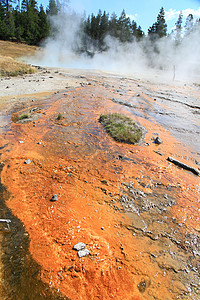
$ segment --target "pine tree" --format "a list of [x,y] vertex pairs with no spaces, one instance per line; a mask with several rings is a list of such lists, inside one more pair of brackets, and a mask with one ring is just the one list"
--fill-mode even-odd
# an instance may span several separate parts
[[141,26],[138,26],[137,28],[137,23],[133,20],[131,24],[131,32],[134,37],[138,40],[139,40],[144,36],[144,32],[142,31]]
[[0,0],[0,2],[7,12],[11,10],[12,10],[12,3],[16,1],[14,0]]
[[49,0],[49,4],[46,10],[47,15],[51,16],[56,15],[59,13],[60,9],[60,2],[57,0],[58,1],[54,0]]
[[126,15],[125,10],[123,10],[120,17],[119,16],[118,24],[119,30],[120,34],[119,32],[119,37],[120,41],[124,43],[125,42],[130,42],[131,40],[131,24],[129,16],[127,19]]
[[154,23],[148,30],[148,34],[150,37],[154,39],[159,37],[160,38],[165,37],[167,34],[167,25],[165,21],[165,12],[163,7],[162,6],[157,17],[157,22]]
[[9,29],[6,23],[6,12],[5,8],[0,1],[0,39],[5,40],[7,40],[9,37]]
[[189,14],[186,19],[185,26],[184,25],[185,31],[185,35],[189,35],[192,31],[194,26],[193,20],[194,22],[194,18],[192,14]]
[[41,3],[40,8],[40,10],[38,14],[39,20],[38,19],[39,35],[38,37],[39,41],[40,41],[45,38],[49,35],[50,29],[49,22],[47,20],[47,15],[46,15],[43,7]]
[[110,35],[111,36],[115,38],[118,38],[119,36],[119,31],[118,24],[117,15],[113,12],[109,21],[109,24],[108,31]]
[[22,36],[24,41],[28,43],[29,44],[33,45],[38,43],[40,39],[39,26],[39,13],[37,4],[36,0],[24,0],[22,1],[20,17],[21,21],[20,24],[22,27],[24,31]]
[[167,35],[167,25],[165,21],[165,12],[163,7],[162,7],[158,15],[156,25],[156,32],[160,38],[161,38]]
[[136,31],[136,36],[138,40],[139,40],[144,37],[145,34],[144,33],[141,27],[142,26],[138,26],[138,27]]
[[105,50],[105,44],[104,40],[108,32],[109,20],[109,14],[106,14],[105,10],[103,14],[101,17],[99,28],[99,46],[100,50]]
[[23,39],[22,39],[24,31],[24,29],[22,25],[22,21],[21,23],[22,18],[19,7],[18,5],[13,12],[14,19],[15,23],[15,37],[17,42],[22,42]]
[[175,31],[175,39],[177,44],[179,44],[181,42],[182,36],[182,29],[183,15],[181,11],[179,14],[179,15],[178,19],[175,25],[176,26]]
[[21,7],[21,11],[23,12],[27,12],[29,3],[29,0],[22,0]]

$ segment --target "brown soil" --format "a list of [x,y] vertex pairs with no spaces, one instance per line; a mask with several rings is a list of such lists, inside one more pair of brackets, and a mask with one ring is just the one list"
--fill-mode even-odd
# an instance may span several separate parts
[[[24,108],[26,100],[19,102],[17,111],[12,106],[11,113],[20,113],[36,106],[41,109],[34,114],[41,114],[37,120],[23,123],[11,122],[2,133],[0,146],[7,145],[2,151],[1,161],[4,166],[1,176],[2,182],[11,194],[6,204],[23,223],[30,237],[29,250],[33,258],[41,267],[38,279],[59,291],[62,295],[74,299],[197,299],[197,274],[192,268],[199,269],[197,257],[192,254],[192,236],[198,236],[199,229],[199,209],[198,196],[199,177],[181,169],[167,162],[167,157],[172,156],[195,167],[196,154],[176,140],[170,133],[153,119],[148,120],[148,110],[145,117],[135,116],[124,106],[113,102],[112,98],[118,95],[117,89],[121,79],[90,76],[87,84],[53,96],[35,100],[33,107],[31,102]],[[98,120],[101,114],[117,112],[125,114],[137,122],[147,130],[143,143],[137,146],[116,142],[107,134]],[[129,94],[135,95],[139,92],[151,108],[155,100],[143,94],[137,82],[127,80]],[[78,242],[84,242],[90,253],[89,257],[79,258],[72,247]],[[160,145],[154,145],[152,138],[156,132],[164,142]],[[173,200],[173,205],[162,206],[164,199]],[[55,203],[50,201],[54,194],[58,194],[58,199]],[[64,118],[60,121],[56,119],[59,112]],[[131,204],[122,196],[131,197]],[[28,159],[32,160],[30,164],[23,163]],[[141,206],[145,202],[148,209]],[[144,108],[141,101],[140,109]]]

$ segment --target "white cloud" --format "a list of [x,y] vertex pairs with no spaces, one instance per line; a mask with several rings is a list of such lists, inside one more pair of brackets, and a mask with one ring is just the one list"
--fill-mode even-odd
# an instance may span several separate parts
[[131,21],[134,20],[134,21],[137,20],[138,16],[137,12],[136,14],[132,15],[130,14],[126,14],[126,17],[129,17]]
[[167,11],[165,11],[165,17],[166,21],[170,21],[176,18],[177,18],[177,17],[179,14],[179,12],[174,9],[170,9]]
[[[165,17],[166,21],[170,21],[178,18],[178,17],[180,13],[181,12],[174,9],[170,9],[167,11],[165,11]],[[185,18],[190,14],[192,14],[196,20],[197,17],[198,18],[200,18],[200,8],[199,8],[196,10],[189,8],[188,9],[182,10],[183,18]]]

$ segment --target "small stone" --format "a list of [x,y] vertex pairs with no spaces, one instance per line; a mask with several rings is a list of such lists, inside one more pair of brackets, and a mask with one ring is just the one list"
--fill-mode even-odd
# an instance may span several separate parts
[[41,145],[41,142],[37,142],[37,144]]
[[58,200],[57,195],[58,194],[54,194],[52,198],[51,197],[51,201],[57,201]]
[[28,164],[32,163],[31,162],[31,161],[32,160],[28,159],[23,163]]
[[19,141],[20,144],[25,143],[23,141]]
[[77,243],[76,245],[74,245],[73,249],[79,251],[85,249],[86,245],[82,242]]
[[147,285],[146,281],[144,281],[146,280],[142,281],[137,285],[139,286],[137,286],[140,292],[143,293],[145,292]]
[[155,142],[155,144],[159,144],[158,145],[163,143],[161,139],[158,137],[156,137]]
[[107,185],[108,184],[107,180],[102,180],[101,183]]
[[104,227],[101,227],[101,230],[104,230]]
[[122,160],[123,158],[123,156],[122,155],[118,155],[117,159]]
[[86,249],[78,251],[78,254],[79,258],[84,257],[89,255],[90,253],[88,249]]

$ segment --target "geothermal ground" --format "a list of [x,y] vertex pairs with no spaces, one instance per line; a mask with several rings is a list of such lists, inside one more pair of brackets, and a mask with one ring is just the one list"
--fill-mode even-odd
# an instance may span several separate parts
[[[166,158],[171,157],[190,166],[198,171],[200,164],[199,139],[200,130],[199,125],[200,92],[199,85],[165,84],[102,73],[97,73],[75,70],[40,69],[38,73],[14,78],[1,78],[0,85],[0,152],[1,180],[0,193],[1,197],[0,218],[12,220],[9,224],[1,223],[1,246],[0,291],[1,299],[73,299],[199,299],[200,288],[199,281],[200,266],[199,261],[200,226],[199,217],[199,176],[170,163]],[[105,131],[99,121],[100,114],[120,112],[130,117],[144,128],[144,137],[139,145],[129,145],[114,141]],[[84,242],[91,255],[80,258],[72,247],[79,242]],[[160,145],[154,143],[157,136],[163,141]],[[18,120],[21,115],[28,115],[27,119]],[[50,201],[56,193],[58,201]]]

